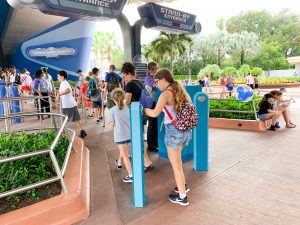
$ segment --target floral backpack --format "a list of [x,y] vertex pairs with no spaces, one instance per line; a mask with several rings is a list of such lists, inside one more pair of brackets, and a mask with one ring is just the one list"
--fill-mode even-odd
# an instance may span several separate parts
[[[187,131],[192,129],[196,127],[198,123],[198,115],[195,106],[191,104],[186,101],[183,101],[182,106],[180,110],[177,114],[176,118],[175,120],[165,106],[164,109],[164,110],[176,128],[181,131]],[[168,90],[171,92],[174,94],[173,90]]]

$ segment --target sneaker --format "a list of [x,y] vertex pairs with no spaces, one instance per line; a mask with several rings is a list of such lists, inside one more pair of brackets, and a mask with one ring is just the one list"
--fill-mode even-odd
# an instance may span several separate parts
[[[186,193],[188,193],[190,190],[190,188],[185,184]],[[179,193],[178,188],[179,187],[175,187],[174,191],[177,193]]]
[[280,128],[279,122],[276,122],[274,126],[276,128]]
[[132,183],[133,181],[133,177],[127,176],[123,178],[123,182],[128,183]]
[[103,116],[99,116],[98,120],[103,120]]
[[269,130],[274,131],[276,131],[275,127],[276,126],[272,125],[271,126],[269,129]]
[[176,203],[182,205],[182,206],[186,206],[189,205],[188,198],[187,200],[187,195],[185,198],[181,199],[179,195],[179,193],[173,195],[171,195],[173,194],[169,195],[169,199],[172,203]]
[[100,122],[100,120],[98,118],[96,121],[96,124],[99,124]]
[[82,138],[86,137],[87,135],[87,134],[83,129],[80,133],[79,137]]
[[115,165],[118,170],[121,169],[122,169],[122,164],[119,164],[117,159],[116,161],[115,159]]

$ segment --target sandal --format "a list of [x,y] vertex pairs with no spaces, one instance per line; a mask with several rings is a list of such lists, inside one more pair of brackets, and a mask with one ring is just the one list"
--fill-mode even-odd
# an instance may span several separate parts
[[290,124],[292,125],[290,126],[286,126],[286,128],[295,128],[297,126],[295,125]]
[[290,121],[289,122],[290,124],[296,126],[296,124],[295,124]]
[[146,173],[154,169],[155,167],[151,165],[147,166],[149,167],[144,166],[144,172]]

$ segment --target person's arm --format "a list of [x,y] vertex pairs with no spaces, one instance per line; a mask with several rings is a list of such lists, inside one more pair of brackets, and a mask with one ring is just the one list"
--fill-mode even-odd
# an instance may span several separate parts
[[145,114],[149,116],[154,118],[159,116],[165,105],[166,105],[168,96],[167,92],[163,92],[160,96],[157,103],[156,107],[154,109],[150,109],[146,108],[144,110]]
[[129,107],[131,103],[132,93],[126,92],[125,95],[125,105]]

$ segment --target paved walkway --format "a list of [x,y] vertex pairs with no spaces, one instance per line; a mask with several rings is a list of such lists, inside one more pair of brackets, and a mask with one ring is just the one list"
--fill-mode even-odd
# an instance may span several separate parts
[[[97,128],[89,119],[87,128],[89,134],[85,142],[91,153],[91,213],[88,219],[77,224],[90,225],[117,225],[121,224],[136,225],[146,224],[151,225],[183,225],[208,225],[229,224],[236,225],[249,224],[300,225],[300,156],[299,152],[300,140],[300,91],[291,88],[290,95],[296,96],[296,103],[291,106],[293,120],[298,126],[294,129],[282,128],[275,132],[268,131],[264,133],[217,129],[209,129],[209,172],[193,172],[193,162],[188,162],[184,166],[187,182],[192,189],[188,195],[190,204],[187,208],[169,202],[168,195],[175,185],[170,163],[157,157],[156,153],[151,155],[156,169],[145,175],[147,203],[146,208],[133,208],[131,201],[131,184],[124,184],[121,180],[126,174],[124,169],[119,171],[113,166],[118,154],[117,146],[113,142],[113,134],[110,128]],[[284,126],[285,122],[281,121],[280,125]]]
[[[126,174],[125,170],[115,170],[114,161],[118,155],[118,148],[113,142],[112,128],[96,125],[92,119],[88,120],[86,127],[88,135],[85,140],[86,146],[90,149],[91,181],[91,212],[89,218],[76,224],[93,225],[189,225],[217,225],[221,224],[240,225],[246,224],[273,225],[300,225],[300,219],[300,128],[300,90],[294,89],[289,89],[287,95],[296,97],[296,103],[291,105],[293,122],[299,125],[294,129],[282,128],[275,132],[268,131],[263,133],[218,129],[209,129],[209,172],[193,172],[193,161],[183,164],[187,182],[191,189],[188,195],[190,204],[187,208],[169,202],[168,197],[175,184],[171,167],[168,161],[158,158],[156,153],[150,155],[156,168],[145,175],[147,203],[146,208],[133,208],[131,201],[131,185],[123,183],[122,179]],[[280,125],[284,127],[285,122],[281,121]]]

